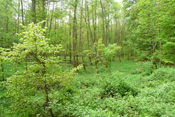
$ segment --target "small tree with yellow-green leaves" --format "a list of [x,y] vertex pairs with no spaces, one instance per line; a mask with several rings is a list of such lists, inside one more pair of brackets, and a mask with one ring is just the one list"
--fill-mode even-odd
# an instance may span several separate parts
[[10,97],[12,104],[11,108],[12,108],[11,112],[20,114],[22,116],[35,116],[40,115],[45,116],[49,116],[53,117],[54,115],[52,104],[55,98],[52,94],[52,89],[53,91],[56,87],[56,91],[59,91],[58,87],[65,87],[69,85],[69,82],[73,77],[75,69],[71,71],[63,71],[58,63],[60,62],[58,54],[61,49],[60,45],[55,46],[48,43],[49,39],[45,37],[46,28],[42,28],[42,23],[34,24],[33,23],[23,27],[26,31],[17,35],[21,36],[20,43],[14,44],[12,50],[6,54],[6,59],[14,63],[20,62],[26,64],[26,69],[20,69],[16,68],[16,73],[9,78],[8,78],[7,82],[8,96]]

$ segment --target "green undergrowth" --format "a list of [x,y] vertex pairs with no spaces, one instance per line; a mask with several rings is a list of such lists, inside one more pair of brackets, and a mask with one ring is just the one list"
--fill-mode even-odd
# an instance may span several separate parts
[[[73,82],[71,82],[69,87],[64,88],[60,89],[59,87],[54,89],[49,98],[53,99],[52,107],[54,112],[54,115],[58,117],[106,117],[127,116],[131,117],[140,116],[153,116],[158,117],[162,116],[169,117],[174,117],[175,115],[175,69],[171,67],[164,67],[159,69],[155,69],[150,62],[142,62],[142,63],[131,61],[124,61],[120,62],[116,61],[118,62],[113,62],[109,73],[109,70],[99,64],[99,74],[96,73],[95,66],[89,66],[85,72],[82,68],[75,77]],[[0,104],[1,102],[0,110],[0,114],[1,112],[3,117],[10,107],[8,103],[7,99],[5,99],[5,88],[1,87],[0,98]],[[41,95],[37,95],[30,99],[40,98],[38,97]],[[20,116],[19,112],[17,115]],[[30,110],[26,110],[26,112]]]
[[92,66],[88,67],[88,71],[79,71],[79,74],[77,75],[73,84],[73,89],[76,91],[69,102],[64,105],[61,105],[62,116],[66,115],[69,116],[80,116],[105,117],[109,116],[113,117],[120,116],[174,116],[175,114],[175,110],[174,112],[175,106],[174,104],[175,100],[175,83],[173,82],[175,79],[174,74],[175,68],[164,67],[156,70],[152,64],[148,62],[137,63],[132,61],[126,61],[122,62],[116,62],[112,64],[111,71],[111,75],[108,70],[103,67],[99,69],[100,73],[96,75],[96,69]]

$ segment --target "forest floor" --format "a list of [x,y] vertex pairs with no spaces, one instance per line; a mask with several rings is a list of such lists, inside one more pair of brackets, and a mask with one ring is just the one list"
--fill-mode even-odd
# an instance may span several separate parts
[[[171,67],[166,67],[160,68],[156,70],[150,62],[143,62],[125,61],[127,60],[120,62],[114,62],[111,64],[110,71],[103,66],[99,66],[99,74],[96,74],[95,66],[89,66],[85,72],[82,68],[75,77],[75,81],[71,83],[71,87],[68,93],[63,92],[62,97],[60,100],[60,104],[54,108],[58,108],[54,111],[60,111],[59,116],[78,116],[83,117],[87,116],[94,117],[100,117],[133,116],[158,116],[175,117],[175,69]],[[0,117],[4,116],[10,105],[5,97],[5,89],[1,85],[0,90]],[[13,73],[9,72],[6,72],[7,76],[9,76]],[[7,117],[12,115],[6,115]]]

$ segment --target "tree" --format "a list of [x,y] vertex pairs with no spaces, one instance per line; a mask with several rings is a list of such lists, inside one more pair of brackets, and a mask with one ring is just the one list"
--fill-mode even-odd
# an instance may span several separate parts
[[73,40],[72,44],[74,45],[72,45],[73,53],[72,51],[73,55],[73,66],[76,67],[77,67],[78,63],[77,59],[76,61],[77,52],[76,47],[77,49],[77,10],[78,0],[75,0],[73,4],[75,5],[73,5],[74,7],[74,12],[73,25]]
[[[75,70],[67,72],[65,71],[61,71],[61,66],[59,66],[59,56],[57,56],[61,49],[60,45],[55,46],[48,43],[48,39],[44,37],[46,30],[46,28],[42,29],[42,23],[36,24],[32,23],[25,27],[24,26],[25,32],[24,32],[18,35],[21,36],[20,43],[16,44],[13,45],[13,47],[12,51],[8,52],[6,55],[6,59],[17,64],[18,62],[24,63],[24,62],[27,56],[28,62],[28,69],[17,69],[17,72],[9,78],[8,78],[7,82],[8,94],[11,98],[12,103],[14,103],[14,106],[12,106],[12,113],[15,112],[19,113],[23,116],[28,116],[40,114],[41,115],[49,116],[53,117],[54,115],[52,105],[54,98],[51,99],[50,94],[54,89],[60,86],[66,86],[71,79],[73,75]],[[38,94],[42,95],[38,97],[37,93]]]
[[35,24],[36,22],[36,0],[32,0],[32,20]]
[[0,48],[0,58],[1,66],[0,64],[1,70],[1,75],[2,79],[0,80],[5,81],[4,68],[4,58],[3,53],[7,50],[1,47]]

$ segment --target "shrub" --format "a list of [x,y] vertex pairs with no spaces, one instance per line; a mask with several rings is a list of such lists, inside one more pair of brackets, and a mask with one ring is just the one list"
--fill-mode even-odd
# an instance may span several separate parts
[[113,76],[109,79],[106,79],[106,80],[102,87],[101,97],[103,98],[104,97],[111,97],[109,96],[113,97],[119,94],[120,95],[123,97],[123,96],[130,95],[130,94],[134,96],[136,96],[138,94],[138,90],[130,84],[125,81],[124,79],[120,78],[120,75],[123,75],[121,74],[119,75],[118,76],[118,77]]
[[166,80],[175,81],[175,69],[173,68],[159,68],[161,69],[157,69],[150,77],[154,80]]
[[152,74],[155,68],[153,64],[150,62],[142,62],[138,63],[138,67],[139,65],[140,67],[136,69],[136,72],[140,73],[144,76],[147,76]]
[[168,83],[164,84],[157,88],[161,89],[159,95],[164,101],[164,102],[168,103],[172,103],[170,102],[174,103],[175,101],[175,83]]

